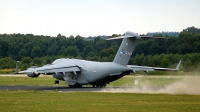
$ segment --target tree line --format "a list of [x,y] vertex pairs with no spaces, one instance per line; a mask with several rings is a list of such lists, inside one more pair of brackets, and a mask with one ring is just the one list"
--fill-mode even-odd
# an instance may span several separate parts
[[[33,65],[41,66],[50,63],[54,60],[58,58],[74,58],[90,60],[95,61],[113,61],[117,51],[121,43],[121,40],[107,41],[98,37],[91,41],[84,40],[80,35],[67,37],[59,34],[55,37],[45,36],[41,35],[25,34],[0,34],[0,68],[14,68],[16,61],[20,61],[20,66],[23,70]],[[184,70],[188,70],[193,69],[200,64],[200,29],[194,27],[190,27],[185,29],[180,33],[178,37],[174,37],[166,36],[166,39],[140,39],[137,44],[132,56],[128,64],[155,66],[166,67],[170,67],[177,63],[181,58],[183,61],[183,66]],[[120,36],[120,34],[114,34],[108,38]],[[156,36],[162,36],[157,34]]]

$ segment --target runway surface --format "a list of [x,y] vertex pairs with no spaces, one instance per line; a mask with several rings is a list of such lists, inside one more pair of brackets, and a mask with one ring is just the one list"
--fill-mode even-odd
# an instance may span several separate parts
[[[23,90],[27,91],[31,90],[38,91],[49,91],[68,92],[100,92],[119,93],[136,93],[155,94],[185,94],[196,95],[200,95],[200,87],[199,89],[200,81],[200,77],[199,75],[197,76],[126,76],[126,78],[133,78],[138,80],[137,83],[135,82],[131,85],[113,86],[115,87],[109,86],[108,86],[105,88],[93,88],[90,86],[83,86],[83,88],[70,88],[66,85],[67,86],[59,85],[53,85],[47,86],[43,85],[37,86],[17,86],[13,85],[7,86],[0,86],[0,91],[23,91]],[[169,78],[172,82],[171,83],[167,83],[163,85],[164,84],[159,85],[160,81],[159,78],[166,79],[166,82]],[[158,82],[158,84],[156,83],[150,82],[155,80],[151,80],[154,79]],[[0,79],[2,77],[7,77],[7,75],[0,75]],[[146,78],[146,80],[144,80],[142,79]],[[22,75],[20,76],[24,76],[26,75]],[[8,75],[11,76],[12,78],[12,75]]]
[[[91,92],[100,91],[104,89],[106,88],[95,88],[90,87],[74,88],[70,88],[66,86],[0,86],[0,90],[8,90],[10,91],[15,90],[13,91],[20,90],[37,90],[52,91],[56,91],[71,92]],[[108,87],[105,89],[108,89],[112,87]],[[113,87],[116,88],[118,87]]]

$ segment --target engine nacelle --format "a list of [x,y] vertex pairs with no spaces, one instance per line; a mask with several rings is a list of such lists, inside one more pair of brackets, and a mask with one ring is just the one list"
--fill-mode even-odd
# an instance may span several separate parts
[[31,78],[38,77],[40,74],[34,72],[28,72],[27,75],[29,77],[33,77]]

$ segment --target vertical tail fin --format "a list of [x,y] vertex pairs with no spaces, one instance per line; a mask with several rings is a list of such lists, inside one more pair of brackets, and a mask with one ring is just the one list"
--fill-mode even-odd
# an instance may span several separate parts
[[136,39],[128,38],[124,38],[116,55],[113,62],[116,63],[124,65],[127,65],[134,49],[137,41]]
[[138,40],[138,39],[142,38],[140,36],[132,32],[126,32],[124,36],[117,37],[115,38],[110,38],[106,40],[122,39],[124,40],[122,42],[115,57],[113,62],[116,63],[124,65],[127,65],[134,49],[136,44]]

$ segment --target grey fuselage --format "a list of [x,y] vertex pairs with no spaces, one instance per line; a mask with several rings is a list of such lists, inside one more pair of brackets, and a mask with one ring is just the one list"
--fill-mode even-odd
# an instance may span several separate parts
[[57,79],[67,81],[67,77],[68,78],[68,82],[66,83],[70,84],[70,79],[71,81],[72,82],[77,83],[81,85],[90,84],[106,84],[110,82],[114,81],[124,76],[125,75],[129,74],[132,69],[128,67],[125,65],[123,65],[111,62],[100,62],[90,61],[75,59],[69,59],[61,58],[63,59],[58,59],[53,62],[52,64],[66,64],[75,65],[79,66],[80,69],[81,70],[75,73],[72,72],[68,73],[61,73],[53,74],[53,77]]

